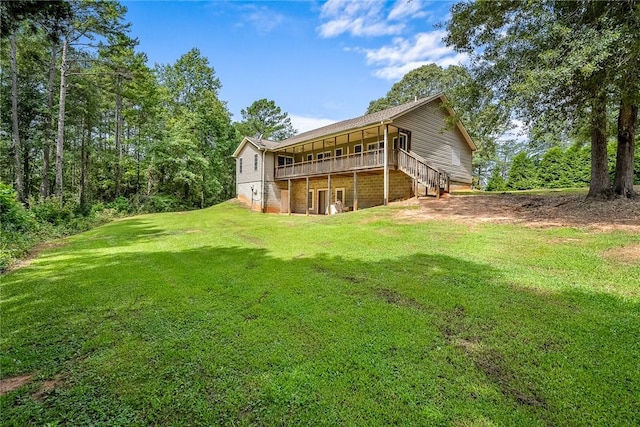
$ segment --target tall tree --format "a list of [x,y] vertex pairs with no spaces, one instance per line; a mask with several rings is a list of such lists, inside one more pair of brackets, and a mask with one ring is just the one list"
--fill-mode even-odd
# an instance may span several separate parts
[[394,84],[385,97],[370,102],[367,114],[387,108],[439,93],[444,92],[457,115],[449,125],[453,125],[458,119],[462,122],[478,146],[478,150],[474,156],[474,166],[475,174],[481,181],[485,181],[488,164],[495,158],[497,142],[511,126],[509,118],[509,109],[496,102],[493,92],[490,88],[482,87],[465,67],[459,66],[440,67],[436,64],[428,64],[408,72],[400,81]]
[[241,110],[242,120],[236,124],[239,133],[246,136],[259,137],[276,141],[280,141],[288,138],[298,133],[293,127],[287,113],[282,111],[280,107],[276,105],[274,101],[264,98],[254,102],[245,109]]
[[69,47],[82,40],[84,46],[97,47],[93,42],[97,36],[106,36],[123,32],[127,30],[130,24],[124,24],[123,19],[127,9],[118,3],[111,1],[83,1],[71,3],[72,8],[70,18],[65,21],[62,26],[63,41],[60,71],[61,76],[60,81],[59,109],[58,118],[58,129],[56,141],[56,169],[55,192],[57,197],[61,198],[63,189],[63,164],[64,142],[65,105],[69,64]]
[[[592,155],[592,172],[589,197],[607,197],[611,190],[606,158],[607,130],[605,126],[611,91],[621,86],[615,84],[628,67],[618,67],[616,57],[624,44],[622,36],[627,30],[617,28],[615,15],[619,13],[618,2],[603,2],[588,0],[569,2],[550,0],[540,2],[516,1],[479,1],[472,3],[457,3],[452,10],[452,17],[447,26],[448,31],[447,44],[472,54],[477,75],[497,90],[503,99],[513,104],[528,124],[554,110],[564,116],[576,118],[586,114],[590,116]],[[636,4],[628,8],[635,17],[639,10]]]

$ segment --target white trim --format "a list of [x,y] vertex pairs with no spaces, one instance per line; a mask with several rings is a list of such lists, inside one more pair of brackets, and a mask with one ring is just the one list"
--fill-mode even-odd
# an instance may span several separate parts
[[[343,156],[344,154],[344,148],[342,147],[334,149],[335,157]],[[338,154],[338,151],[340,151],[340,154]]]
[[[329,189],[327,188],[318,188],[317,190],[316,188],[317,195],[317,199],[316,199],[318,202],[315,207],[316,212],[317,214],[321,214],[319,211],[319,192],[323,191],[326,192],[327,195],[327,199],[329,199],[324,201],[329,204],[326,206],[325,207],[325,211],[331,203],[330,204],[330,194],[328,193]],[[321,213],[324,214],[325,214],[325,212]]]
[[344,206],[346,202],[346,193],[345,188],[335,188],[334,195],[334,203],[337,202],[338,199],[337,194],[338,196],[338,191],[342,191],[342,202]]
[[[363,152],[363,144],[361,143],[359,144],[355,144],[354,147],[354,154],[358,154]],[[359,153],[356,149],[356,147],[360,147],[360,151]]]
[[307,162],[312,161],[313,161],[313,153],[307,153],[306,156],[306,160]]
[[315,208],[315,190],[313,189],[309,189],[310,197],[310,207],[309,205],[308,209],[310,212],[314,210]]
[[254,167],[253,171],[257,171],[258,169],[259,159],[259,155],[258,153],[254,153]]

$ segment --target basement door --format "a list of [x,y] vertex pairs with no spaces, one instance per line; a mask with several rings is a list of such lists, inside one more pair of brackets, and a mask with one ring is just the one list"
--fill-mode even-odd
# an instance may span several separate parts
[[328,190],[324,189],[326,190],[318,190],[318,214],[324,215],[326,211],[327,207],[327,196]]

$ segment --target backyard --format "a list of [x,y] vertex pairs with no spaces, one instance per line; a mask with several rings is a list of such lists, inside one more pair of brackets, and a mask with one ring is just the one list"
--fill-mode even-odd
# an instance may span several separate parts
[[44,247],[32,258],[1,276],[0,417],[1,425],[150,425],[443,425],[466,426],[513,425],[640,425],[640,214],[638,201],[585,202],[583,193],[478,196],[472,195],[397,204],[334,216],[268,215],[252,212],[231,201],[198,211],[138,216],[117,221]]

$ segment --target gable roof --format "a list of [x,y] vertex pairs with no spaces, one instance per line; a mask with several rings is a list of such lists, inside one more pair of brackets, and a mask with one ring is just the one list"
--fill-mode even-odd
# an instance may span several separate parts
[[[445,104],[450,115],[455,116],[454,110],[448,106],[448,101],[444,93],[439,93],[429,97],[392,107],[377,112],[338,122],[299,134],[280,142],[262,139],[246,137],[233,154],[235,158],[241,149],[248,141],[261,150],[273,151],[316,140],[348,132],[357,130],[377,124],[388,123],[401,116],[422,106],[439,99]],[[475,144],[460,121],[458,121],[456,125],[471,149],[475,151],[477,148]]]
[[244,137],[242,141],[236,149],[232,155],[233,157],[237,157],[245,145],[249,143],[253,145],[260,150],[273,150],[277,148],[281,144],[278,142],[260,138],[250,137]]

